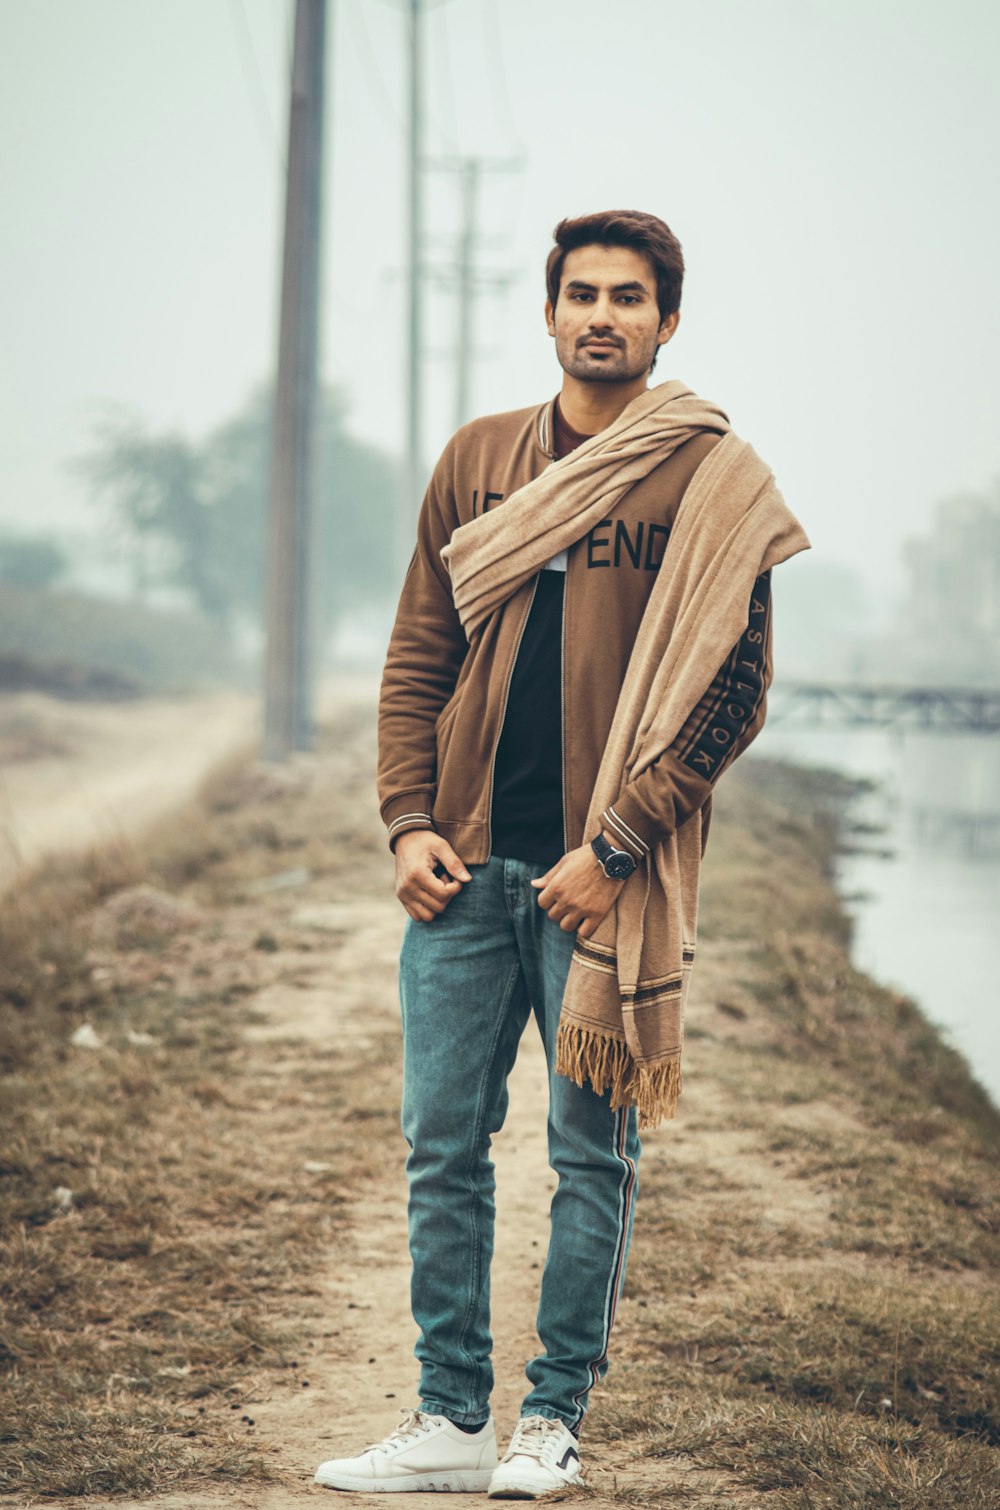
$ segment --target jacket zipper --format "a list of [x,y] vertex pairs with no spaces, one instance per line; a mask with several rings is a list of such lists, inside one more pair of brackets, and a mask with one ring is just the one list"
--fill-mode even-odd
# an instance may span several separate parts
[[510,687],[525,628],[533,605],[538,584],[538,576],[536,575],[527,609],[519,629],[515,646],[506,677],[497,732],[493,747],[490,764],[487,821],[487,844],[488,854],[492,854],[492,832],[491,828],[494,786],[495,763],[507,708]]

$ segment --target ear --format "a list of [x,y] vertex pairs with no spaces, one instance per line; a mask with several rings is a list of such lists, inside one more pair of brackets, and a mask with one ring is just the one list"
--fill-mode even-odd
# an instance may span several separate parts
[[545,314],[547,330],[549,335],[555,337],[554,307],[548,298],[545,303]]
[[675,311],[666,317],[660,327],[658,334],[658,344],[663,345],[670,339],[676,330],[680,319],[680,311]]

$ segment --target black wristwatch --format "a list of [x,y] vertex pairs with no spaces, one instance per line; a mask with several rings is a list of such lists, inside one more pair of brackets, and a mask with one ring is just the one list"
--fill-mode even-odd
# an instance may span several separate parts
[[613,848],[603,835],[601,833],[591,841],[591,847],[606,876],[611,879],[620,880],[629,877],[636,868],[636,861],[632,855],[624,850]]

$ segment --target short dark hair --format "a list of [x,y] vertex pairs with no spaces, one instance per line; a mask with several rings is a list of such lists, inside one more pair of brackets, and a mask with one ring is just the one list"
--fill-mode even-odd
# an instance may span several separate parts
[[605,211],[560,221],[553,233],[555,244],[549,253],[546,265],[546,285],[550,302],[555,307],[559,292],[565,255],[571,251],[590,244],[630,247],[648,256],[656,270],[657,300],[661,323],[679,308],[684,270],[684,263],[681,245],[668,226],[656,216],[638,211]]

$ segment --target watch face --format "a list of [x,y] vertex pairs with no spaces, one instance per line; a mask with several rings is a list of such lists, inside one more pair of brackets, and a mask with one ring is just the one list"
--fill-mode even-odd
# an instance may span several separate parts
[[632,857],[624,852],[613,852],[605,862],[605,869],[610,878],[619,879],[627,878],[635,870],[636,862]]

